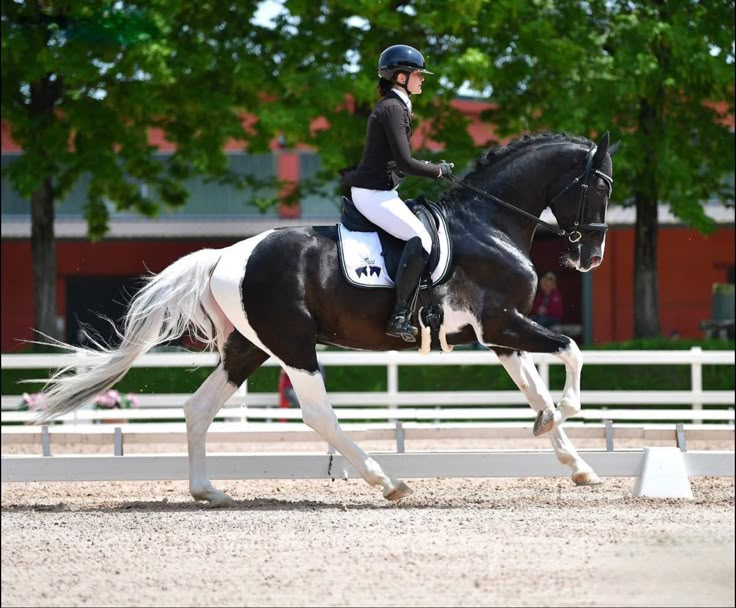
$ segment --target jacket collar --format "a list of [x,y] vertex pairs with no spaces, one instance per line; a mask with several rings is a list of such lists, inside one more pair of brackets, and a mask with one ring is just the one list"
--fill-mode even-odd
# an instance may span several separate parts
[[411,116],[412,110],[412,104],[410,99],[408,95],[403,91],[397,88],[392,88],[389,93],[393,93],[395,97],[399,98],[407,108]]

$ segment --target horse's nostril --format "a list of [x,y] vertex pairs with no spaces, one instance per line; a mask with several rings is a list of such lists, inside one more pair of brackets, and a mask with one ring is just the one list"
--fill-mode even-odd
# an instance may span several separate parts
[[591,259],[592,266],[597,266],[601,264],[602,258],[599,256],[593,256]]

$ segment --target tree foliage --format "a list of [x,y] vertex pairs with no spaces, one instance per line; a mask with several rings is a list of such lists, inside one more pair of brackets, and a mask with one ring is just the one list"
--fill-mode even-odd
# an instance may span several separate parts
[[[197,174],[238,184],[243,178],[229,173],[222,146],[231,138],[254,152],[265,151],[278,133],[290,144],[307,143],[319,150],[327,181],[336,170],[360,159],[367,116],[375,102],[376,60],[383,48],[401,42],[421,49],[436,76],[427,78],[424,94],[415,102],[416,126],[431,121],[433,139],[445,145],[441,155],[461,167],[479,155],[466,131],[467,118],[449,105],[461,87],[469,86],[494,104],[486,116],[501,138],[546,129],[592,137],[607,129],[624,144],[617,158],[615,202],[637,206],[637,336],[659,333],[656,277],[657,203],[668,203],[678,218],[705,231],[713,228],[700,203],[715,196],[733,202],[733,189],[724,188],[724,176],[733,172],[734,140],[726,118],[733,117],[734,67],[733,1],[723,0],[673,2],[642,0],[380,0],[286,0],[270,26],[254,21],[260,3],[255,0],[190,3],[183,0],[11,0],[2,3],[2,114],[25,153],[8,171],[15,188],[32,200],[37,242],[52,244],[53,205],[82,175],[90,175],[86,213],[91,237],[99,238],[107,231],[108,202],[153,217],[162,205],[181,206],[188,196],[181,181]],[[177,151],[165,165],[153,157],[149,129],[160,128]],[[257,116],[257,122],[244,127],[243,112]],[[327,128],[314,128],[319,117],[327,119]],[[417,151],[420,159],[441,156]],[[150,185],[146,193],[137,182]]]
[[[85,174],[90,176],[86,214],[92,237],[100,237],[107,229],[108,212],[105,200],[113,202],[119,209],[130,209],[153,217],[162,205],[180,206],[187,197],[180,181],[196,173],[218,176],[226,174],[226,159],[221,149],[229,138],[245,139],[238,108],[256,105],[258,88],[251,84],[265,79],[270,68],[258,59],[258,28],[250,24],[257,2],[210,2],[211,10],[202,10],[197,4],[159,0],[143,2],[37,2],[3,2],[2,24],[3,117],[11,125],[13,138],[23,147],[24,156],[10,167],[10,177],[19,193],[29,197],[47,177],[52,180],[54,199],[59,199]],[[167,165],[155,159],[149,140],[149,129],[160,128],[177,150]],[[136,180],[143,180],[150,186],[149,195],[142,191]]]

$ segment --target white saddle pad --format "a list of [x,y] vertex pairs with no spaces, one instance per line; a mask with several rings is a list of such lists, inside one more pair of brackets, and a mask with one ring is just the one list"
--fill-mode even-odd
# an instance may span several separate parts
[[[340,224],[338,232],[339,236],[340,259],[342,263],[344,276],[352,284],[361,287],[379,287],[390,288],[394,287],[394,283],[387,274],[379,237],[376,232],[358,232],[350,231]],[[431,275],[433,283],[440,283],[444,278],[450,264],[450,248],[449,237],[444,219],[441,219],[438,231],[440,247],[439,260],[437,266]]]

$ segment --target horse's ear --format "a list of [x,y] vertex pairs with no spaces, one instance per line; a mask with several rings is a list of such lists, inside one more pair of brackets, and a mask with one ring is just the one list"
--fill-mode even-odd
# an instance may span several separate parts
[[621,139],[613,144],[609,147],[608,152],[609,156],[613,157],[617,150],[618,150],[621,143]]
[[608,149],[610,136],[607,130],[600,139],[597,144],[597,148],[593,158],[592,166],[596,167],[600,166],[600,165],[608,152]]

